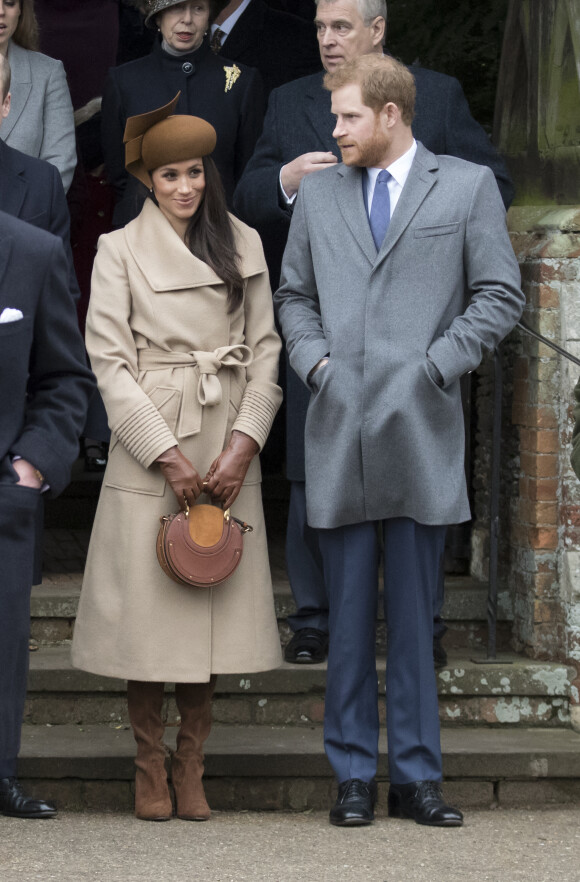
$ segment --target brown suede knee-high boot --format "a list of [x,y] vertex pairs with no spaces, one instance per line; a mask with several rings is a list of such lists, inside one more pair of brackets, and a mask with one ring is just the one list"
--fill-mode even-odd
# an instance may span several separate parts
[[202,782],[203,770],[203,745],[211,730],[211,701],[217,677],[213,674],[208,683],[179,683],[175,685],[176,702],[181,718],[180,728],[177,737],[177,749],[172,758],[172,780],[175,791],[177,817],[186,820],[201,821],[209,819],[211,812],[206,800]]
[[161,821],[169,820],[172,816],[172,803],[167,781],[165,762],[166,751],[163,743],[164,725],[161,715],[165,683],[137,681],[129,680],[127,690],[129,717],[137,745],[135,789],[135,815],[142,820]]

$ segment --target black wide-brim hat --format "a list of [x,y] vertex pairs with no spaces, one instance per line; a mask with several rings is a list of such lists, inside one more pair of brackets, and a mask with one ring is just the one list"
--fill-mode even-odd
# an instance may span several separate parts
[[[155,28],[155,16],[166,9],[183,2],[183,0],[146,0],[146,11],[145,24],[151,28]],[[209,0],[210,15],[209,18],[211,24],[215,19],[228,4],[231,0]]]

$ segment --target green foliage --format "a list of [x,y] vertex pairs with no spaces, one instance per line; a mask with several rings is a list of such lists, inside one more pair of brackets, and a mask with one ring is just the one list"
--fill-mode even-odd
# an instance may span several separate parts
[[394,56],[409,64],[416,61],[422,66],[455,76],[461,82],[475,118],[490,131],[492,126],[497,78],[502,45],[503,30],[507,14],[507,0],[396,0],[388,0],[387,47]]

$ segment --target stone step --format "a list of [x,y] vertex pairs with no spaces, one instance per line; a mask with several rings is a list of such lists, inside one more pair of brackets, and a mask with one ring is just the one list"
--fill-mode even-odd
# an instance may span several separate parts
[[[464,809],[502,806],[506,807],[575,802],[580,798],[580,735],[568,729],[499,730],[478,727],[466,734],[460,729],[446,729],[441,733],[446,797]],[[215,725],[205,748],[205,786],[210,805],[216,810],[292,810],[327,809],[334,797],[335,788],[324,752],[321,729],[260,726],[232,727]],[[24,725],[18,774],[28,793],[54,798],[61,809],[132,811],[135,744],[131,733],[125,726],[63,726],[43,727]],[[379,814],[385,814],[387,785],[386,750],[382,737],[379,771]],[[166,743],[174,748],[176,729],[166,729]]]
[[[82,572],[59,572],[46,574],[42,584],[33,588],[31,602],[31,636],[40,644],[53,644],[66,643],[71,639],[82,582]],[[444,643],[449,648],[469,648],[474,650],[485,646],[487,639],[486,609],[487,599],[487,585],[465,576],[447,576],[446,581],[446,591],[444,614],[449,630]],[[271,554],[275,607],[278,620],[282,643],[286,643],[292,634],[286,623],[287,616],[295,611],[295,605],[285,571],[283,559],[275,548]],[[513,616],[510,598],[507,592],[500,592],[498,600],[498,613],[497,644],[499,650],[508,650]],[[377,650],[384,653],[386,641],[381,600],[378,602]],[[74,541],[69,538],[64,538],[60,554],[67,554],[66,545]],[[76,550],[72,546],[69,552],[72,558]],[[65,537],[69,531],[62,531]]]
[[[478,664],[462,653],[451,652],[448,667],[437,672],[441,723],[446,726],[461,727],[485,724],[498,727],[565,727],[570,725],[570,692],[575,670],[564,665],[538,662],[514,655],[490,665]],[[219,675],[214,704],[214,720],[225,726],[252,725],[306,728],[319,727],[323,723],[326,664],[302,666],[284,663],[278,670],[249,675]],[[87,724],[107,723],[125,725],[127,721],[124,681],[90,674],[73,668],[70,661],[69,647],[44,647],[31,654],[25,720],[30,725]],[[170,684],[164,714],[168,724],[175,725],[178,715]],[[377,668],[380,696],[385,694],[385,660],[378,657]],[[384,701],[380,700],[379,713],[384,722]]]

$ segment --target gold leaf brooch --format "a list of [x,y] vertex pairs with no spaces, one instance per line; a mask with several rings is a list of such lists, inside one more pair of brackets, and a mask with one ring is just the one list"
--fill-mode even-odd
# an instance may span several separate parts
[[241,75],[241,71],[239,67],[235,64],[231,66],[224,66],[224,71],[226,75],[225,91],[226,93],[231,90],[233,86]]

